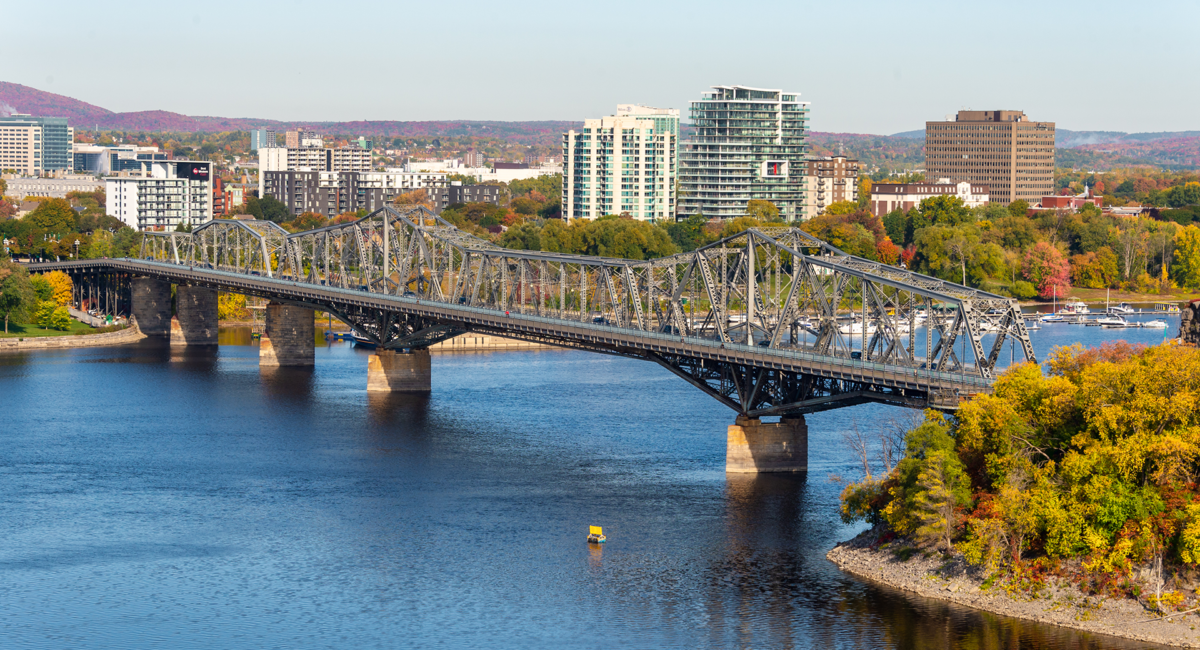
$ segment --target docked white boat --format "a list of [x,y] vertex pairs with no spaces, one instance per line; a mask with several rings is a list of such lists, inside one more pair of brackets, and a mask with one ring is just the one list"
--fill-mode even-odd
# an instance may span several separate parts
[[1129,322],[1124,319],[1123,317],[1114,315],[1115,316],[1108,316],[1098,319],[1096,323],[1105,328],[1126,328],[1131,326]]
[[1058,314],[1065,315],[1081,315],[1091,313],[1086,303],[1078,301],[1066,303],[1063,309],[1059,310]]
[[1127,303],[1121,303],[1116,306],[1112,306],[1108,308],[1109,313],[1118,314],[1135,314],[1137,310]]
[[1046,323],[1060,323],[1065,321],[1064,317],[1058,314],[1052,313],[1041,316],[1039,320]]
[[[839,327],[839,331],[843,334],[860,335],[863,333],[863,325],[860,321],[848,324],[842,325]],[[870,335],[876,331],[874,325],[868,325],[867,331]]]
[[1168,324],[1164,321],[1155,319],[1153,320],[1141,323],[1140,326],[1144,328],[1160,329],[1164,329],[1168,327]]

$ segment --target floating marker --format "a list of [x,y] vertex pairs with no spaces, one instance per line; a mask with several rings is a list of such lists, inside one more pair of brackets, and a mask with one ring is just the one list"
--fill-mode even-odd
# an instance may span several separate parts
[[606,538],[600,526],[590,526],[590,531],[587,539],[588,543],[600,544],[605,542]]

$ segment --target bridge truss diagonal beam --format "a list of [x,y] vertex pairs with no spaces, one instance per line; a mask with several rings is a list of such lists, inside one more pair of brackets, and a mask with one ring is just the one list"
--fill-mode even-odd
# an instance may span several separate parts
[[[423,207],[385,208],[354,221],[290,235],[270,222],[217,220],[188,233],[146,233],[139,257],[147,264],[187,267],[190,272],[220,274],[220,286],[229,287],[228,275],[278,282],[326,297],[297,299],[290,288],[276,292],[273,298],[301,302],[338,316],[365,337],[386,348],[420,348],[466,331],[480,331],[654,361],[739,412],[763,415],[813,411],[864,401],[953,408],[962,395],[989,390],[1002,347],[1007,344],[1024,359],[1035,359],[1018,305],[1011,299],[849,255],[795,227],[754,228],[692,251],[647,261],[505,249],[464,232]],[[670,352],[641,342],[664,340],[680,343]],[[363,306],[345,297],[354,295],[380,301]],[[488,313],[486,322],[462,315]],[[535,318],[539,327],[524,327]]]

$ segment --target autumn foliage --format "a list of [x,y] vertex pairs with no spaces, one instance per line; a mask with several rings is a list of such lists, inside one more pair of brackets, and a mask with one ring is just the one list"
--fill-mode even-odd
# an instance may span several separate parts
[[1175,575],[1200,565],[1200,350],[1169,343],[1149,348],[1120,342],[1087,351],[1078,345],[1055,349],[1045,371],[1031,362],[1011,368],[996,382],[993,394],[974,397],[951,420],[930,411],[925,422],[908,433],[905,456],[885,479],[853,483],[844,491],[842,509],[845,520],[863,519],[924,544],[959,554],[988,574],[1003,578],[1027,574],[1033,568],[1056,571],[1095,591],[1147,598],[1147,606],[1159,608],[1168,601]]

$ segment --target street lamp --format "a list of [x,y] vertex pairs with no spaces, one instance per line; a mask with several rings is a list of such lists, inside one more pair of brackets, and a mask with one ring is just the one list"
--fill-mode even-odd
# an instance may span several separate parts
[[7,238],[4,238],[3,241],[4,249],[6,257],[10,255],[10,245],[11,241]]
[[78,256],[78,252],[80,244],[81,243],[79,239],[75,239],[74,243],[75,247],[75,252],[74,256],[77,260]]

